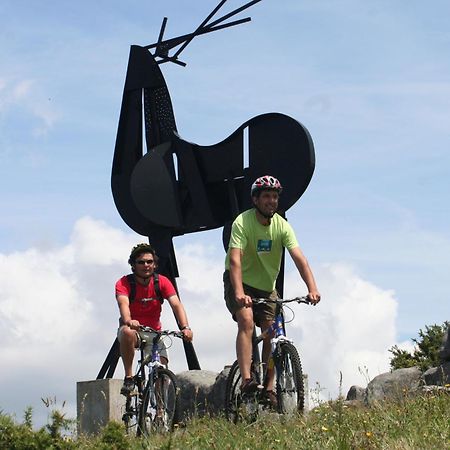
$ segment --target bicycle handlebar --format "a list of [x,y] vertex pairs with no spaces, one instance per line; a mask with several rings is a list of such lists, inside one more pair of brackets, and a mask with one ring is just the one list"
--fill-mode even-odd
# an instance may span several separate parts
[[255,304],[268,303],[274,303],[281,304],[294,302],[307,304],[311,304],[311,301],[308,296],[303,296],[301,297],[297,297],[290,299],[278,299],[274,300],[265,298],[252,298],[252,302]]
[[182,339],[184,338],[184,334],[180,331],[162,330],[158,330],[151,328],[153,327],[139,325],[139,331],[150,332],[160,335],[158,336],[172,336],[177,337]]

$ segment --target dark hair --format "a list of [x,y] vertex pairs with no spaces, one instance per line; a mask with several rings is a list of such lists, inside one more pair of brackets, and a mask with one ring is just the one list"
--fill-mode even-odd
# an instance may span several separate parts
[[140,243],[133,247],[130,254],[128,261],[128,263],[132,266],[134,265],[136,260],[138,256],[145,253],[149,253],[152,254],[156,265],[157,259],[158,259],[155,251],[151,245],[149,244],[144,243]]

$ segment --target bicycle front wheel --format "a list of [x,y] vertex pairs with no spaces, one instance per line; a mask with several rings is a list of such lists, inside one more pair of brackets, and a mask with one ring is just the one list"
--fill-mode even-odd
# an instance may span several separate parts
[[144,392],[144,396],[140,416],[140,429],[144,435],[149,435],[152,431],[157,432],[167,432],[172,431],[175,420],[177,420],[177,393],[176,377],[170,370],[163,368],[157,368],[155,373],[149,381]]
[[137,393],[133,393],[126,396],[125,411],[122,417],[125,427],[127,434],[131,436],[135,436],[139,434],[138,425],[138,397]]
[[304,387],[303,374],[299,355],[294,345],[287,342],[280,345],[279,354],[276,358],[276,364],[277,374],[276,381],[278,408],[278,413],[285,414],[302,413],[304,409]]
[[[240,369],[237,361],[235,361],[230,370],[227,380],[225,394],[225,414],[227,419],[234,423],[236,423],[242,420],[250,422],[255,421],[261,408],[261,391],[257,390],[258,391],[248,394],[242,394],[240,388],[242,381]],[[260,384],[262,379],[261,374],[257,371],[252,362],[251,373],[252,378]]]
[[225,414],[227,419],[234,423],[236,423],[239,419],[239,410],[241,402],[242,401],[240,392],[241,378],[238,362],[236,360],[231,367],[227,380],[225,395]]

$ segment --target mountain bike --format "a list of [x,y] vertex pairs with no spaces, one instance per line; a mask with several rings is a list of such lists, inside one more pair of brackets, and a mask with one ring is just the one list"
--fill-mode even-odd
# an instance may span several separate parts
[[241,378],[238,362],[234,361],[227,378],[225,398],[225,413],[227,418],[235,423],[241,419],[255,419],[260,411],[271,407],[265,396],[264,387],[267,387],[266,364],[262,363],[258,344],[267,336],[271,336],[271,352],[268,365],[275,368],[275,381],[277,405],[276,411],[281,414],[302,413],[304,408],[304,385],[302,367],[298,352],[292,341],[286,337],[284,314],[285,304],[294,302],[299,303],[310,304],[309,298],[305,296],[291,299],[253,299],[253,304],[266,303],[276,303],[275,320],[269,328],[257,336],[255,327],[253,333],[253,346],[251,370],[252,377],[261,387],[251,394],[242,394],[240,390]]
[[[149,435],[152,431],[159,432],[171,431],[174,423],[177,419],[177,387],[175,375],[161,363],[157,345],[165,336],[183,338],[183,333],[178,331],[156,330],[150,327],[140,326],[140,331],[151,333],[155,337],[146,337],[141,335],[140,344],[140,358],[134,379],[136,389],[126,396],[125,411],[122,417],[127,433],[134,436]],[[153,340],[151,346],[149,340]]]

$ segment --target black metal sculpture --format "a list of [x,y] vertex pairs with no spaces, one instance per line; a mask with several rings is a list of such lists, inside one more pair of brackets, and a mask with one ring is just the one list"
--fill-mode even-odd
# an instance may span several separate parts
[[[290,208],[305,191],[312,177],[315,163],[313,143],[308,131],[297,121],[285,115],[277,113],[264,114],[248,120],[222,142],[209,146],[200,146],[187,141],[178,136],[169,92],[159,66],[167,61],[186,66],[178,57],[195,36],[251,21],[247,18],[222,24],[222,22],[262,0],[254,0],[212,22],[212,18],[227,0],[222,0],[193,33],[163,41],[167,18],[164,18],[157,43],[143,47],[131,46],[120,116],[112,172],[112,191],[117,208],[124,221],[136,232],[149,238],[159,257],[158,271],[167,276],[175,283],[178,272],[172,240],[174,236],[216,228],[224,226],[223,241],[227,248],[229,225],[240,212],[250,207],[250,187],[253,180],[259,176],[269,173],[282,179],[284,188],[280,203],[281,214]],[[117,364],[118,348],[115,342],[97,378],[111,377]],[[193,346],[185,342],[185,350],[189,369],[200,368]],[[169,50],[180,46],[173,55],[169,55]],[[282,294],[282,276],[277,286]],[[147,154],[143,153],[144,135]]]

